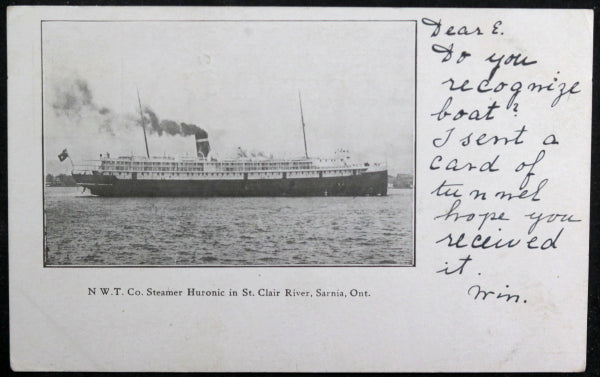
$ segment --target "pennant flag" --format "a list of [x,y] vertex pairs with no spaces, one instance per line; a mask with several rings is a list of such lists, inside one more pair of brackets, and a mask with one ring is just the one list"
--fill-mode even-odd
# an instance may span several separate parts
[[67,154],[67,149],[64,149],[58,156],[58,157],[61,162],[65,160],[68,156],[69,158],[68,152]]

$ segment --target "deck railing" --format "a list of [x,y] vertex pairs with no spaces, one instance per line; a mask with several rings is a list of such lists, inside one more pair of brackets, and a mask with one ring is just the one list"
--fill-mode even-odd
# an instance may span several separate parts
[[381,163],[367,164],[363,164],[346,162],[336,164],[331,161],[321,161],[314,163],[298,162],[282,160],[269,162],[257,161],[205,161],[201,162],[179,161],[142,161],[119,159],[103,159],[101,160],[86,160],[73,165],[73,173],[84,174],[92,174],[92,171],[107,172],[156,172],[160,173],[165,172],[233,172],[268,171],[272,172],[281,171],[314,171],[328,169],[340,170],[361,168],[386,165]]
[[73,165],[72,172],[75,174],[91,174],[92,171],[96,171],[100,170],[101,161],[99,160],[85,160]]

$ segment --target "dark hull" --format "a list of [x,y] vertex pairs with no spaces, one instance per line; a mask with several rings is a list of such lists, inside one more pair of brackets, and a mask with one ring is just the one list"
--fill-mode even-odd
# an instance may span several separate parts
[[351,176],[337,177],[283,179],[213,180],[122,180],[113,176],[72,174],[78,184],[87,188],[95,195],[117,197],[164,197],[183,196],[188,197],[197,196],[201,197],[222,196],[226,197],[265,196],[374,196],[387,194],[387,170],[359,174]]

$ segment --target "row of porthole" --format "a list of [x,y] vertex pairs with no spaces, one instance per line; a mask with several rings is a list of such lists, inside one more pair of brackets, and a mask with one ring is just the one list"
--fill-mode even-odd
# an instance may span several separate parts
[[[208,176],[231,176],[231,174],[229,173],[191,173],[187,172],[189,173],[184,173],[188,176],[193,175],[200,174]],[[165,174],[164,172],[148,173],[140,172],[139,175],[141,176],[153,174],[164,176]],[[314,173],[305,172],[307,173],[293,173],[294,176],[303,175],[301,176],[307,175],[311,175]],[[281,173],[263,173],[267,176],[273,176],[278,175]],[[322,171],[323,174],[334,173],[336,172],[334,171]],[[175,172],[177,173],[172,173],[168,176],[172,176],[173,174],[177,175],[184,174],[180,172]],[[128,174],[126,173],[118,173],[121,174]],[[348,173],[350,172],[345,172]]]
[[[202,175],[211,176],[231,176],[231,174],[223,173],[186,173],[185,172],[186,176],[202,174]],[[165,174],[164,172],[146,173],[141,172],[137,174],[140,176],[149,175],[157,175],[164,176]],[[170,176],[176,175],[177,176],[184,174],[183,172],[176,172],[174,173],[166,173]],[[128,174],[126,173],[118,173],[121,174]]]

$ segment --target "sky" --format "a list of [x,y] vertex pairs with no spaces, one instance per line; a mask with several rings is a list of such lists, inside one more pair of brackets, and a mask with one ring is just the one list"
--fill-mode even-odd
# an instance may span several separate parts
[[[69,173],[70,163],[58,161],[57,155],[66,147],[74,162],[97,158],[100,153],[110,152],[111,156],[126,155],[145,155],[143,132],[140,126],[138,91],[144,112],[151,109],[160,119],[195,125],[207,131],[214,154],[219,158],[234,158],[238,147],[283,158],[299,157],[304,154],[299,98],[301,93],[309,157],[331,157],[337,148],[348,149],[358,160],[387,162],[390,174],[413,172],[414,91],[414,24],[409,22],[177,22],[44,22],[42,31],[43,45],[44,135],[46,169],[50,174]],[[151,155],[195,155],[195,137],[149,132],[148,142]]]

